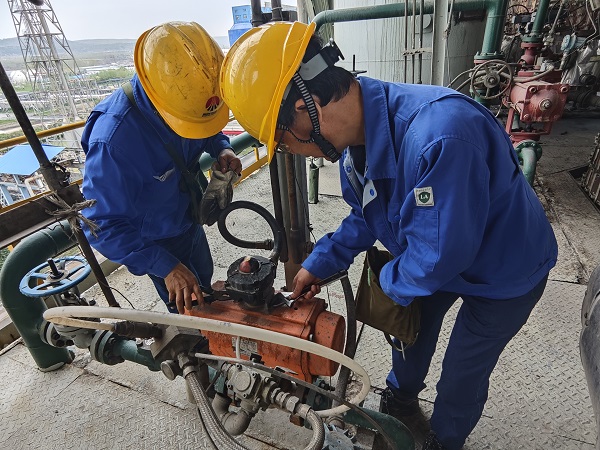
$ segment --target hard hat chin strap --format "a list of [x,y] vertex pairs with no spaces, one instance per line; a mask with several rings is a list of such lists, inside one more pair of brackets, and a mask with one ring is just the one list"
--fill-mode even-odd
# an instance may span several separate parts
[[304,82],[300,75],[296,72],[292,79],[299,90],[307,109],[308,114],[312,124],[313,129],[310,135],[312,140],[320,149],[323,154],[333,162],[339,161],[341,155],[329,141],[321,135],[317,110],[312,96],[308,91]]
[[[301,95],[306,106],[313,129],[310,134],[311,138],[306,143],[314,142],[320,149],[323,154],[333,162],[339,161],[341,155],[329,141],[321,135],[317,110],[312,96],[309,92],[305,84],[305,80],[311,80],[317,76],[329,67],[333,66],[338,61],[344,58],[340,50],[331,38],[329,43],[322,48],[316,55],[306,62],[301,64],[298,70],[292,78],[292,82],[296,85]],[[282,106],[287,99],[291,86],[291,82],[285,90],[282,101]]]

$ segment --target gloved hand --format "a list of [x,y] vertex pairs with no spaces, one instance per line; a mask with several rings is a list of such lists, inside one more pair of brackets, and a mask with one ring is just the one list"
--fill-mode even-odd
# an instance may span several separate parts
[[209,226],[213,225],[218,219],[221,212],[231,203],[233,195],[233,186],[240,177],[235,171],[230,170],[225,173],[221,172],[218,162],[214,162],[211,168],[211,176],[210,181],[202,198],[200,205],[200,222]]

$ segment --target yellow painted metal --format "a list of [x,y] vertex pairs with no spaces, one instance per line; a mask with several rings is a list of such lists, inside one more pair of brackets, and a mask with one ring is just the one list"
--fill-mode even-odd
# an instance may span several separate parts
[[[73,130],[84,126],[86,122],[84,121],[78,121],[73,123],[41,131],[36,133],[39,139],[59,134],[64,132]],[[0,149],[6,148],[28,142],[26,136],[19,136],[17,137],[1,141],[0,142]]]

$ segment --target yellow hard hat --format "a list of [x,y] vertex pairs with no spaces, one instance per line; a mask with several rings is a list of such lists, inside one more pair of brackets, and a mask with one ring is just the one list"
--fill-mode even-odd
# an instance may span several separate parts
[[152,28],[141,35],[137,41],[134,52],[134,62],[140,82],[155,108],[172,130],[182,137],[193,139],[207,138],[221,131],[228,121],[229,112],[220,95],[219,88],[219,72],[224,57],[221,48],[201,26],[194,22],[168,22]]
[[310,39],[314,32],[316,26],[313,22],[309,25],[299,22],[272,22],[250,29],[237,40],[226,55],[221,71],[221,95],[239,123],[251,135],[267,146],[269,162],[273,156],[276,144],[274,140],[277,119],[285,90],[301,63]]

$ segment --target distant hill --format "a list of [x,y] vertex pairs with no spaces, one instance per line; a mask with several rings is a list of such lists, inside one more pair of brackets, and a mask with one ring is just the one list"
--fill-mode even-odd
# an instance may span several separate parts
[[[77,62],[80,67],[109,64],[113,63],[122,64],[131,64],[133,57],[133,52],[136,40],[132,39],[89,39],[85,40],[80,40],[68,41],[71,50]],[[20,70],[24,69],[24,63],[19,43],[17,38],[9,38],[7,39],[0,39],[0,59],[5,70]],[[221,47],[225,49],[229,48],[229,40],[227,36],[218,36],[214,38]]]

